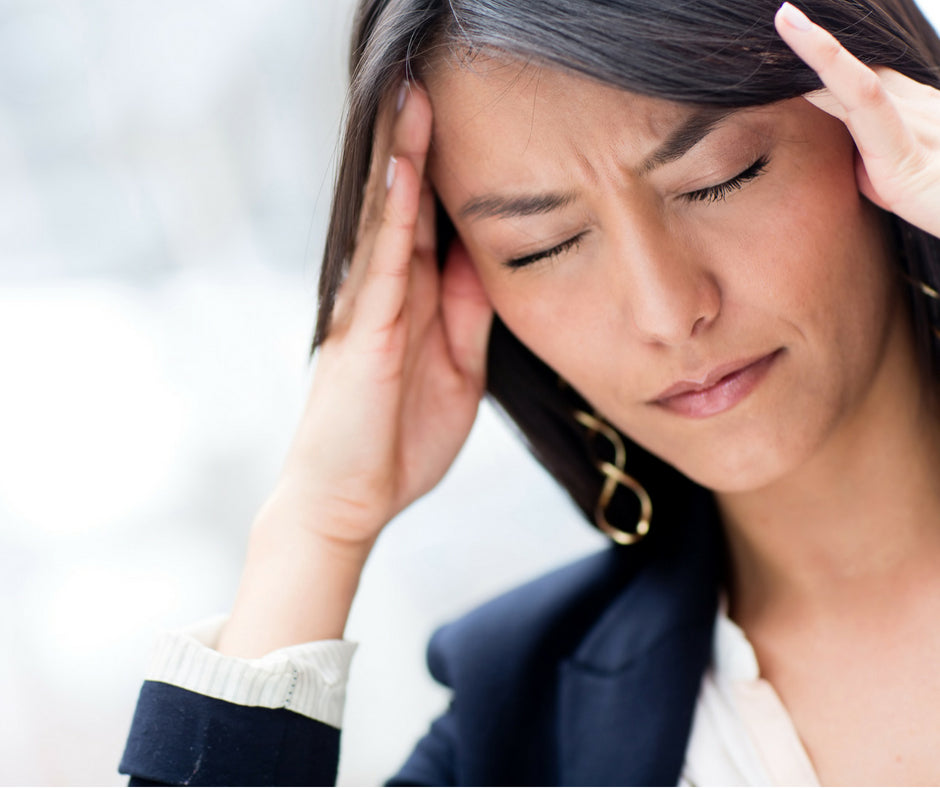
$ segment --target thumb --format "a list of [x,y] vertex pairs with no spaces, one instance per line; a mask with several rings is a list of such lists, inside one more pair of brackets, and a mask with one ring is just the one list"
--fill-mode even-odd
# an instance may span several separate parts
[[448,251],[441,282],[441,306],[445,331],[454,364],[468,378],[476,383],[481,391],[485,385],[486,355],[493,314],[493,309],[474,265],[460,238],[455,238]]

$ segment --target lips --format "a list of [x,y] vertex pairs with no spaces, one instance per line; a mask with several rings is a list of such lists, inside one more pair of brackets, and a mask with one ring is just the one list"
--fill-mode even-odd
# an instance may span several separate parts
[[700,381],[682,380],[669,387],[655,397],[652,403],[678,414],[696,418],[711,416],[729,409],[746,397],[760,382],[782,353],[782,348],[771,353],[735,361],[715,367]]

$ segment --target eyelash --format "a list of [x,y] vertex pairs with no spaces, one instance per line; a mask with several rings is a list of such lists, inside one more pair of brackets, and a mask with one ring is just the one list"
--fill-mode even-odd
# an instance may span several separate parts
[[583,231],[558,245],[549,249],[509,260],[503,264],[510,269],[519,269],[538,261],[556,257],[578,246],[588,231]]
[[739,174],[720,184],[684,194],[683,199],[692,202],[700,202],[711,203],[723,200],[731,193],[741,188],[748,182],[757,178],[765,171],[769,161],[768,156],[762,155],[752,165]]
[[[769,158],[765,155],[761,155],[755,162],[742,172],[722,183],[684,194],[681,198],[689,202],[697,202],[712,203],[725,200],[728,195],[740,189],[747,183],[755,179],[764,173],[769,163]],[[584,231],[552,248],[520,257],[507,260],[504,264],[508,269],[519,269],[539,261],[556,257],[576,247],[588,232]]]

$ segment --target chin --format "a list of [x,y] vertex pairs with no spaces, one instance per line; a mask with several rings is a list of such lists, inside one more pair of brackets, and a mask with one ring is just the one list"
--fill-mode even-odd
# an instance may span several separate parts
[[700,457],[691,457],[687,454],[681,462],[672,463],[679,471],[698,484],[716,493],[742,493],[760,490],[791,474],[804,465],[808,454],[791,445],[785,447],[754,439],[739,446],[724,444],[718,456],[709,451]]
[[780,474],[767,469],[752,466],[745,468],[719,469],[711,468],[705,473],[698,475],[686,473],[688,477],[703,487],[715,493],[722,494],[730,494],[752,492],[767,487],[780,478]]

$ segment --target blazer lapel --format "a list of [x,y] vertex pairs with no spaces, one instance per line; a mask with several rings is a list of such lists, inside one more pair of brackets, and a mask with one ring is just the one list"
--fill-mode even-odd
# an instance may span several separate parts
[[720,575],[722,543],[710,497],[675,540],[678,547],[650,562],[614,600],[583,641],[575,655],[560,666],[559,757],[561,783],[571,785],[676,785],[680,774],[702,676],[709,662]]

